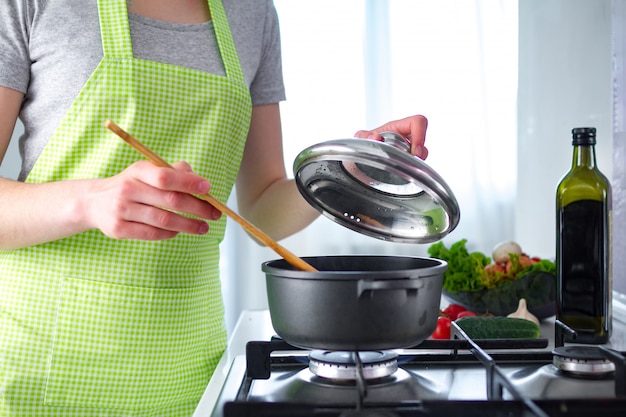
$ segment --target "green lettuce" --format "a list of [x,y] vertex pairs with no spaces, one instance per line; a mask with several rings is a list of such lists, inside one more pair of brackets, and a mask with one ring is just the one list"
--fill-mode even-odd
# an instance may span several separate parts
[[492,259],[479,252],[469,252],[466,246],[467,240],[463,239],[451,245],[449,249],[440,241],[430,246],[427,253],[432,257],[443,260],[448,263],[448,267],[444,275],[443,288],[449,292],[468,291],[478,291],[485,288],[483,278],[485,266],[491,263]]

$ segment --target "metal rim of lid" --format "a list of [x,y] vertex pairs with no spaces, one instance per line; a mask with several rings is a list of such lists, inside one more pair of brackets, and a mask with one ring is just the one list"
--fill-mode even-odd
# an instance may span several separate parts
[[[382,141],[355,138],[332,140],[305,148],[295,159],[293,169],[298,189],[310,205],[332,220],[350,229],[369,236],[389,241],[415,243],[427,243],[439,240],[456,228],[460,219],[460,211],[454,194],[443,178],[423,161],[408,152],[408,145],[403,137],[386,131]],[[402,149],[402,141],[407,149]]]

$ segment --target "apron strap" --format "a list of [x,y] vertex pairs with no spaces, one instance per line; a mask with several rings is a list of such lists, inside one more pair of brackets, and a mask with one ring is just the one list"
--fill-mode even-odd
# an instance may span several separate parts
[[240,63],[237,51],[230,29],[227,17],[221,0],[208,0],[210,10],[217,41],[226,73],[226,77],[232,80],[243,84],[245,81],[242,69]]
[[111,58],[132,58],[133,56],[128,17],[127,4],[126,0],[98,0],[98,6],[104,57]]

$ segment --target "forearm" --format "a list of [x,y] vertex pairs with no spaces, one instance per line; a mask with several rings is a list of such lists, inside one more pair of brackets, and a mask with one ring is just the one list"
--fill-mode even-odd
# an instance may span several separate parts
[[281,240],[303,229],[315,220],[320,213],[309,205],[298,190],[294,180],[285,179],[274,183],[247,209],[241,210],[240,214],[259,228],[276,240]]
[[3,197],[0,203],[0,250],[13,249],[47,242],[74,235],[87,230],[98,229],[107,236],[116,239],[160,240],[174,238],[178,233],[205,234],[210,229],[207,221],[219,218],[220,212],[208,203],[197,198],[193,195],[206,193],[210,188],[209,182],[193,172],[188,164],[180,162],[174,164],[175,169],[158,167],[148,161],[141,161],[132,165],[119,174],[109,178],[82,180],[69,180],[39,184],[26,184],[14,181],[0,179],[0,193]]
[[28,184],[16,181],[0,178],[0,225],[0,250],[10,250],[43,243],[70,236],[89,229],[80,213],[80,197],[86,185],[86,181],[78,181],[54,182],[42,184]]

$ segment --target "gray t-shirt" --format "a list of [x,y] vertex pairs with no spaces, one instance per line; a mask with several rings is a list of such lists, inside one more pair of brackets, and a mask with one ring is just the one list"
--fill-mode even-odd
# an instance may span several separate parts
[[[102,58],[102,48],[98,13],[96,0],[0,0],[0,85],[26,93],[20,114],[25,130],[20,140],[20,150],[23,160],[19,180],[25,179],[62,118]],[[272,0],[223,0],[224,5],[246,81],[251,93],[253,105],[276,103],[285,99],[282,71],[278,18]],[[224,75],[224,70],[211,22],[200,24],[171,24],[130,13],[129,18],[134,57],[181,66]]]

